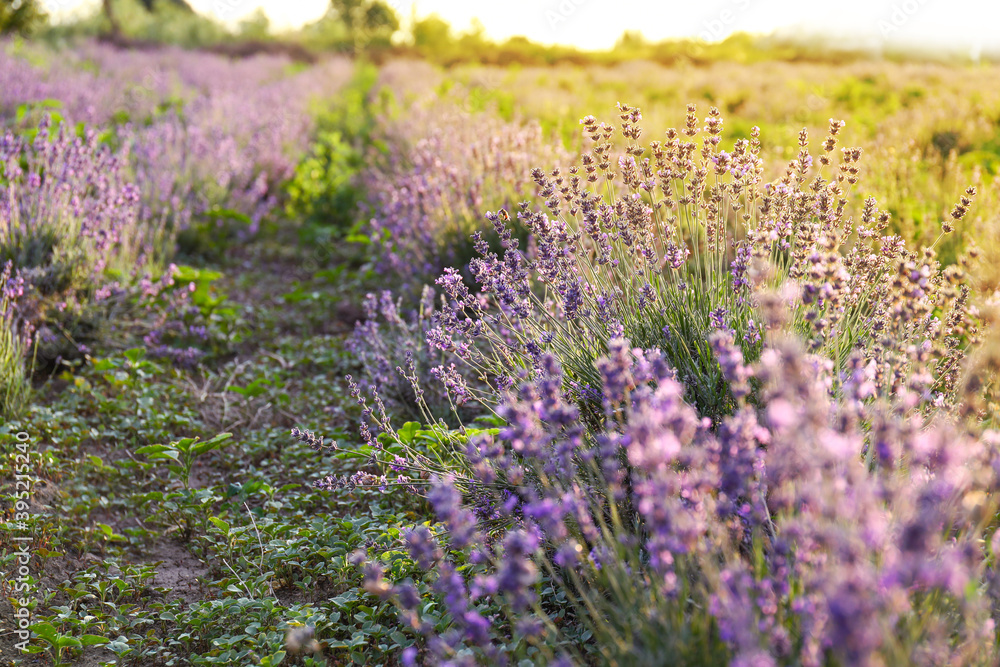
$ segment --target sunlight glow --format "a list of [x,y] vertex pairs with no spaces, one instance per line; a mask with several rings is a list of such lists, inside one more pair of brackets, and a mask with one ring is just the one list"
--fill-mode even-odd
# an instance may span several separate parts
[[[1000,3],[984,0],[840,0],[836,2],[804,2],[800,0],[708,0],[704,2],[654,2],[647,0],[509,0],[505,2],[469,2],[465,0],[388,0],[406,23],[415,12],[420,18],[436,12],[459,31],[468,29],[473,19],[480,19],[490,37],[501,40],[518,34],[544,44],[560,43],[591,49],[610,48],[625,30],[638,30],[650,40],[693,36],[716,42],[737,31],[789,34],[807,38],[818,35],[845,42],[845,46],[877,49],[885,45],[920,45],[974,55],[984,50],[1000,51]],[[233,24],[262,7],[277,29],[293,28],[321,17],[329,5],[327,0],[188,0],[195,9]],[[46,0],[46,6],[58,16],[96,5],[95,0]]]

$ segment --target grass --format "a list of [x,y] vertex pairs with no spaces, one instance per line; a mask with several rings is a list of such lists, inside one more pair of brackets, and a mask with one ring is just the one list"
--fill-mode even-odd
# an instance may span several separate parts
[[0,305],[0,366],[0,415],[5,419],[9,419],[19,414],[24,408],[30,395],[30,385],[25,364],[25,346],[8,315],[7,304],[4,300]]
[[[287,435],[292,424],[347,438],[354,416],[340,378],[352,367],[343,352],[342,337],[352,322],[309,321],[316,304],[281,299],[294,269],[259,245],[226,267],[234,304],[251,313],[253,338],[234,359],[193,375],[144,358],[137,350],[94,357],[47,383],[22,417],[3,424],[4,466],[15,464],[15,433],[29,433],[32,519],[27,529],[32,538],[32,620],[39,638],[31,647],[56,664],[84,660],[130,664],[277,664],[286,649],[286,634],[297,628],[315,628],[313,639],[324,641],[326,656],[341,664],[379,664],[410,643],[390,606],[358,591],[361,576],[348,560],[355,549],[398,542],[400,521],[420,510],[420,500],[365,491],[336,494],[307,486],[317,465],[343,474],[358,465],[351,460],[322,459]],[[268,284],[280,291],[260,295],[257,273],[239,271],[254,252],[253,264],[270,263]],[[11,530],[0,533],[5,571],[16,556]],[[308,652],[284,664],[328,664]],[[0,612],[7,619],[13,613],[6,584]],[[1,664],[10,664],[18,653],[4,647]],[[316,285],[326,300],[341,296],[330,288]],[[212,439],[224,431],[234,433],[230,443]],[[14,487],[6,481],[1,492],[11,501]],[[304,322],[293,331],[282,331],[287,321]],[[321,333],[319,325],[337,330],[338,336]]]

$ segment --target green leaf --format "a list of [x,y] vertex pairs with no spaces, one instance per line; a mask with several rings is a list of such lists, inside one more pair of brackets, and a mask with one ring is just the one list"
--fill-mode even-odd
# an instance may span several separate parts
[[113,641],[107,644],[107,649],[115,653],[120,654],[128,650],[129,650],[129,643],[127,637],[121,635]]
[[400,441],[404,444],[411,444],[421,425],[417,422],[411,422],[406,422],[397,432]]
[[190,450],[192,456],[197,456],[214,449],[221,447],[224,442],[232,438],[232,433],[221,433],[209,440],[195,445]]
[[339,280],[345,269],[345,265],[339,265],[333,269],[326,269],[318,271],[314,274],[314,278],[326,280],[331,283],[334,283]]
[[505,420],[497,416],[493,415],[486,415],[477,417],[474,421],[484,423],[493,426],[497,427],[501,427],[505,425]]
[[265,387],[272,385],[269,380],[262,378],[258,378],[246,387],[230,387],[230,390],[240,394],[246,398],[254,398],[263,394],[267,391]]
[[42,639],[52,644],[55,644],[57,632],[51,624],[47,622],[40,622],[30,626],[29,629],[37,634]]
[[85,634],[80,637],[80,641],[83,646],[101,645],[109,643],[108,639],[104,637],[96,635]]
[[213,516],[208,518],[218,529],[224,533],[228,534],[230,531],[230,525],[222,519]]
[[150,459],[154,460],[171,459],[177,461],[179,460],[179,452],[173,447],[165,445],[150,445],[139,448],[134,452],[137,454],[144,454]]
[[252,224],[251,218],[243,213],[233,209],[225,209],[216,207],[204,213],[205,217],[217,220],[223,220],[227,219],[237,221],[248,225]]
[[95,371],[105,371],[113,369],[118,366],[112,360],[108,359],[98,359],[93,362],[93,367]]
[[188,437],[172,443],[170,446],[181,451],[182,452],[187,453],[190,449],[191,445],[200,439],[196,437]]
[[176,283],[203,282],[211,282],[217,280],[222,277],[222,273],[205,269],[200,269],[189,266],[183,265],[178,267],[174,277]]
[[282,650],[279,650],[270,656],[266,656],[261,663],[262,667],[273,667],[280,664],[285,659],[286,652]]

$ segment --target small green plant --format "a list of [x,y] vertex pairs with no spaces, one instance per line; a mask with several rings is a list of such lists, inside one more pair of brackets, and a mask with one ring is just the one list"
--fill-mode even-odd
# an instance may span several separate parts
[[206,360],[226,354],[231,344],[238,342],[243,334],[244,323],[242,314],[219,288],[217,282],[224,276],[221,272],[187,266],[172,266],[161,280],[162,290],[140,303],[148,310],[148,315],[138,328],[150,357],[169,359],[177,366],[192,367]]
[[202,488],[194,489],[190,487],[191,470],[196,459],[206,453],[221,448],[233,435],[229,433],[223,433],[201,443],[198,438],[185,438],[167,445],[157,444],[139,448],[136,453],[145,455],[151,460],[173,461],[167,467],[170,473],[182,486],[180,490],[167,492],[155,491],[140,495],[138,499],[141,504],[152,504],[158,507],[154,513],[165,515],[174,528],[179,529],[184,540],[190,540],[196,526],[205,527],[214,504],[223,498],[211,488]]
[[201,443],[198,437],[181,439],[168,445],[156,444],[139,448],[135,453],[145,455],[151,460],[163,460],[174,461],[174,464],[168,465],[168,469],[182,484],[185,490],[189,490],[190,473],[195,460],[200,456],[206,453],[223,447],[225,442],[232,437],[232,433],[223,433]]
[[32,625],[30,628],[43,643],[45,647],[33,646],[28,647],[27,652],[34,654],[49,651],[55,667],[62,667],[73,663],[64,661],[66,653],[88,646],[102,645],[108,643],[109,639],[96,635],[84,634],[79,637],[75,637],[70,634],[61,632],[49,622],[41,622]]
[[124,359],[108,357],[94,360],[93,364],[94,370],[101,372],[104,378],[112,387],[134,387],[136,383],[147,378],[159,368],[152,362],[145,359],[146,351],[142,348],[132,348],[122,352]]

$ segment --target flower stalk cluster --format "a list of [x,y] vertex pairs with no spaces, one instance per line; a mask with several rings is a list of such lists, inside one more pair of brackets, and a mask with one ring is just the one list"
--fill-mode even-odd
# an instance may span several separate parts
[[[546,352],[555,353],[581,401],[598,385],[595,363],[613,337],[627,337],[643,348],[662,348],[686,389],[686,398],[703,414],[714,417],[732,411],[734,403],[707,339],[717,327],[730,330],[748,361],[758,358],[767,329],[785,325],[807,340],[810,349],[834,363],[833,383],[839,384],[852,355],[875,360],[877,391],[889,395],[919,366],[931,377],[921,403],[942,405],[954,401],[955,373],[976,333],[976,318],[962,272],[942,269],[932,248],[914,254],[900,238],[886,233],[889,217],[871,198],[852,216],[850,191],[859,180],[861,149],[845,147],[837,160],[835,149],[843,122],[832,121],[817,165],[810,152],[807,132],[799,134],[798,154],[776,181],[765,183],[757,128],[727,151],[721,148],[722,117],[714,107],[702,123],[690,104],[684,128],[667,130],[664,140],[641,145],[640,110],[620,103],[618,129],[589,116],[581,121],[593,147],[571,169],[532,172],[544,210],[522,204],[516,218],[531,235],[530,246],[521,247],[505,209],[485,215],[502,243],[497,253],[478,237],[471,269],[481,293],[473,292],[452,268],[437,280],[449,299],[427,340],[460,356],[496,389],[506,388],[519,372],[536,373]],[[974,190],[967,191],[942,234],[966,213]]]
[[[738,398],[736,410],[715,425],[683,401],[684,390],[661,351],[633,348],[626,339],[613,338],[609,355],[601,359],[604,429],[595,435],[563,392],[562,370],[551,353],[542,357],[547,370],[502,400],[507,427],[469,441],[470,469],[431,476],[427,497],[440,523],[438,536],[422,526],[406,535],[405,546],[452,617],[452,629],[442,635],[422,619],[423,602],[407,579],[384,586],[382,596],[394,595],[410,625],[427,636],[430,655],[443,665],[474,656],[502,665],[511,636],[540,647],[536,660],[616,663],[636,658],[690,660],[700,650],[697,632],[716,633],[718,659],[735,665],[824,664],[989,664],[996,659],[993,580],[995,545],[984,547],[994,533],[1000,438],[993,430],[973,435],[905,408],[915,397],[874,398],[870,375],[862,371],[839,396],[831,395],[830,365],[790,337],[772,341],[753,366],[746,366],[729,331],[719,330],[711,339],[733,382],[759,381],[761,408]],[[566,650],[574,625],[593,633],[594,643]],[[863,406],[879,415],[872,423],[844,417]],[[504,527],[483,520],[484,493]],[[873,468],[860,455],[867,449],[877,451]],[[552,607],[553,588],[568,608]],[[557,621],[568,614],[576,620],[567,627]]]
[[505,122],[488,112],[470,114],[455,111],[452,104],[415,105],[398,119],[382,118],[388,152],[369,161],[370,165],[362,174],[363,187],[369,194],[369,227],[380,272],[398,277],[406,288],[413,290],[448,266],[463,266],[472,256],[468,237],[476,228],[480,212],[487,206],[509,206],[525,197],[532,186],[527,173],[535,161],[563,159],[563,152],[550,147],[536,123]]
[[[966,353],[978,338],[978,315],[966,274],[975,253],[944,269],[930,247],[914,253],[888,231],[889,216],[873,200],[851,195],[861,178],[861,149],[836,149],[843,122],[833,121],[816,160],[803,130],[796,155],[776,180],[764,183],[758,131],[723,151],[721,114],[713,108],[702,121],[690,105],[684,125],[643,146],[640,110],[621,104],[617,129],[588,116],[581,121],[593,147],[572,168],[531,172],[543,210],[522,205],[516,216],[531,238],[523,248],[506,208],[488,214],[500,251],[475,235],[474,292],[455,267],[436,280],[447,297],[426,334],[427,343],[467,364],[490,391],[474,397],[496,417],[499,429],[435,433],[440,446],[416,447],[413,433],[395,429],[377,391],[373,409],[355,387],[363,413],[364,450],[373,468],[398,473],[397,484],[423,490],[439,524],[412,528],[402,541],[418,571],[411,579],[390,580],[377,559],[364,563],[370,593],[395,599],[409,625],[427,638],[427,654],[434,664],[513,663],[528,657],[537,664],[640,663],[764,665],[990,664],[996,660],[996,522],[1000,435],[966,419],[985,410],[980,393],[989,359],[968,375]],[[429,620],[421,582],[451,621],[447,632]],[[975,192],[968,189],[941,230],[946,235],[967,212]],[[369,471],[371,486],[392,487],[390,476]]]

